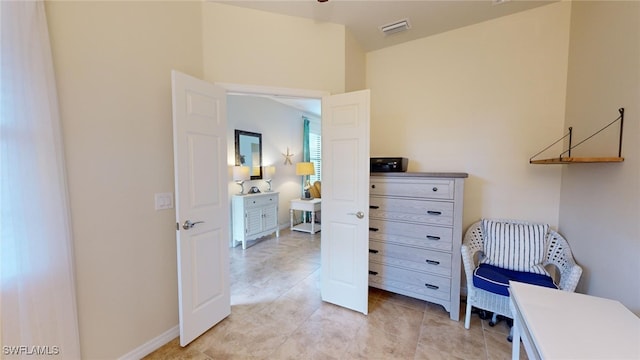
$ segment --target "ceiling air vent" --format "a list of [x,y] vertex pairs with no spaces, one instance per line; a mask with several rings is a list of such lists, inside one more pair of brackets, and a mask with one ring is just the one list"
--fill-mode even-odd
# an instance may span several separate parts
[[408,30],[410,27],[409,21],[408,19],[404,19],[392,23],[381,26],[380,27],[381,32],[385,35],[389,35],[400,32]]

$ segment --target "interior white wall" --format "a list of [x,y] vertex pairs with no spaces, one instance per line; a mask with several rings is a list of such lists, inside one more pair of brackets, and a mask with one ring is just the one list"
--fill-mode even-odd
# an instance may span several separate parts
[[[243,130],[262,134],[263,165],[275,165],[276,171],[272,181],[272,189],[279,192],[279,203],[278,222],[281,227],[288,227],[290,219],[289,214],[289,206],[290,200],[299,198],[301,194],[301,177],[295,174],[295,163],[302,161],[303,116],[318,119],[313,115],[265,97],[237,95],[228,95],[227,100],[228,135],[228,165],[233,166],[235,161],[234,130]],[[263,191],[269,187],[263,180],[250,180],[245,182],[245,189],[255,185]],[[285,165],[283,153],[287,153],[287,148],[295,155],[291,157],[292,165]],[[236,194],[240,188],[237,184],[232,183],[230,189],[230,195]]]
[[[640,262],[638,258],[640,251],[640,115],[640,3],[635,1],[579,1],[572,4],[566,119],[565,127],[573,126],[575,143],[593,133],[618,117],[618,107],[625,107],[623,147],[624,162],[605,164],[575,164],[563,166],[560,211],[560,229],[569,241],[576,259],[584,271],[577,291],[618,300],[640,315]],[[572,156],[618,156],[618,123],[573,150]]]
[[[250,13],[246,18],[231,7],[191,1],[162,2],[158,1],[123,2],[117,1],[47,1],[46,5],[60,105],[67,164],[75,250],[77,290],[82,356],[88,359],[112,359],[127,354],[178,325],[178,312],[174,210],[154,211],[154,193],[174,190],[170,71],[174,69],[199,78],[206,78],[203,64],[206,60],[209,80],[304,89],[318,89],[339,92],[344,90],[344,27],[333,24],[318,24],[310,20]],[[241,23],[248,32],[228,32],[229,27],[218,28],[234,17]],[[266,37],[255,37],[263,30],[252,26],[270,22],[286,23],[284,28],[270,27]]]
[[561,136],[563,126],[569,35],[570,3],[560,2],[373,52],[367,53],[367,85],[371,90],[371,156],[403,156],[409,158],[409,171],[448,171],[469,173],[465,188],[463,224],[465,228],[482,217],[511,218],[547,223],[557,227],[561,168],[530,165],[528,161],[533,154]]
[[345,92],[349,92],[354,91],[366,89],[366,54],[350,31],[347,30],[345,34]]
[[202,78],[201,3],[195,2],[46,1],[46,7],[59,99],[67,168],[74,243],[81,350],[83,359],[115,359],[172,328],[178,323],[175,221],[175,210],[154,210],[154,193],[174,192],[170,70],[174,69]]
[[345,89],[345,28],[341,25],[317,22],[313,20],[271,13],[210,2],[203,2],[203,59],[205,80],[213,82],[222,82],[301,89],[323,90],[333,93],[342,93]]

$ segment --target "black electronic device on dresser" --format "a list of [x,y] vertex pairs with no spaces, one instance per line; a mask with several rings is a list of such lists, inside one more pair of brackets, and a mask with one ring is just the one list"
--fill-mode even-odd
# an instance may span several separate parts
[[370,172],[406,172],[408,165],[408,158],[400,157],[371,157],[370,160]]

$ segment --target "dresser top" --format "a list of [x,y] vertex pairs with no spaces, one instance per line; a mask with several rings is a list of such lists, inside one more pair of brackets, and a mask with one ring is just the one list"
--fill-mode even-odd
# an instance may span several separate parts
[[261,196],[276,195],[277,195],[280,193],[276,191],[263,191],[265,192],[255,193],[233,194],[233,197],[244,198]]
[[374,172],[369,174],[370,176],[391,177],[424,177],[447,178],[468,178],[468,173],[454,172]]

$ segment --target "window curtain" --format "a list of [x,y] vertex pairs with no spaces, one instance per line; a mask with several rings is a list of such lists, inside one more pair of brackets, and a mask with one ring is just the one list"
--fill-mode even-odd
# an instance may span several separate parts
[[[303,157],[302,161],[305,162],[309,162],[310,160],[310,145],[309,141],[310,127],[310,120],[304,116],[302,117],[303,121]],[[306,178],[305,180],[303,176],[301,187],[302,186],[303,189],[303,194],[304,192],[304,187],[306,183]]]
[[0,277],[1,283],[0,304],[2,359],[80,359],[80,351],[76,304],[73,253],[61,131],[51,52],[44,5],[43,1],[0,1],[0,230]]
[[309,162],[310,160],[310,144],[309,140],[310,134],[310,121],[307,117],[303,117],[303,162]]

